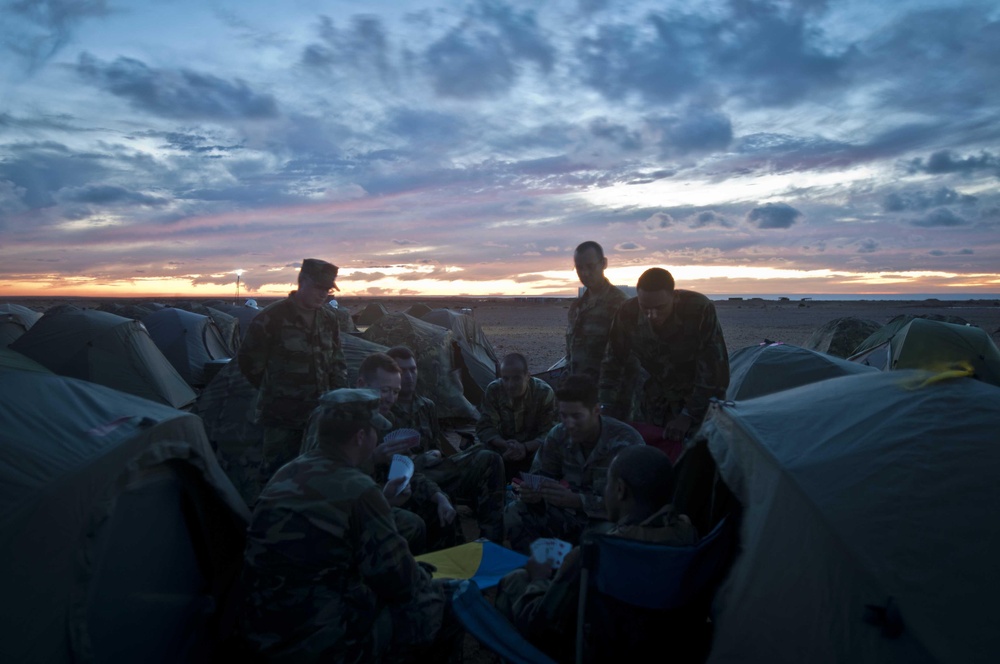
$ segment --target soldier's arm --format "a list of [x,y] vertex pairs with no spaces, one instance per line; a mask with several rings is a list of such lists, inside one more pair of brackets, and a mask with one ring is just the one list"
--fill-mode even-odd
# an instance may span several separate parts
[[413,499],[418,502],[425,503],[431,502],[434,496],[439,493],[443,493],[437,484],[428,478],[422,473],[417,472],[412,476],[410,484],[413,494]]
[[476,435],[480,442],[487,444],[505,440],[500,430],[500,415],[498,407],[498,389],[502,389],[495,383],[491,383],[486,390],[480,410],[480,416],[476,426]]
[[542,381],[534,384],[538,389],[535,395],[536,403],[536,430],[527,434],[532,437],[526,443],[527,451],[532,454],[540,448],[548,435],[558,421],[557,408],[554,390],[547,384]]
[[554,427],[546,436],[532,462],[531,473],[538,473],[554,479],[563,479],[563,447],[561,438],[557,435],[557,431]]
[[367,585],[387,604],[396,604],[410,600],[424,580],[424,574],[410,553],[406,540],[397,532],[390,508],[378,486],[373,486],[362,493],[353,506],[355,519],[360,532],[360,571]]
[[427,430],[428,442],[427,440],[428,449],[432,449],[443,450],[447,448],[444,446],[445,440],[436,411],[435,411],[433,402],[427,401],[422,407],[426,414],[424,418],[428,423]]
[[606,407],[606,413],[614,417],[625,417],[629,392],[623,382],[624,369],[630,358],[631,351],[629,330],[622,314],[626,307],[621,307],[612,319],[599,381],[599,402]]
[[[339,325],[335,329],[334,337],[335,343],[329,360],[330,374],[330,390],[348,387],[348,374],[346,361],[340,338]],[[334,325],[337,325],[335,318]]]
[[250,384],[259,389],[262,381],[267,361],[269,341],[268,326],[270,315],[263,311],[252,320],[245,337],[240,346],[237,356],[238,365],[241,372]]
[[714,306],[710,302],[704,311],[699,330],[701,338],[697,360],[693,392],[690,398],[684,403],[694,423],[700,423],[704,418],[711,398],[724,398],[730,381],[728,354],[722,330]]

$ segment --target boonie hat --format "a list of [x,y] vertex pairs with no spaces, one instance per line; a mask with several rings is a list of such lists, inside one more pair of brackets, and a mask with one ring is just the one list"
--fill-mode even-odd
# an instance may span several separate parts
[[379,413],[380,399],[380,393],[372,389],[364,388],[342,388],[327,392],[320,397],[317,407],[317,411],[322,411],[322,418],[327,421],[339,421],[348,422],[367,421],[377,430],[385,431],[392,428],[391,422]]
[[318,259],[312,258],[308,258],[303,260],[300,270],[300,274],[305,275],[316,284],[323,288],[339,290],[335,283],[339,268],[331,263]]

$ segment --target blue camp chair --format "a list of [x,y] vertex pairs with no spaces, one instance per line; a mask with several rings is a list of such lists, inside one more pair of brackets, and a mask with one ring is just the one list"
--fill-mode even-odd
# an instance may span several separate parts
[[708,654],[711,636],[708,620],[711,601],[715,590],[727,571],[735,549],[737,516],[733,514],[724,518],[694,546],[667,546],[635,541],[607,535],[593,535],[583,545],[576,637],[576,661],[607,661],[660,652],[672,662],[702,662]]
[[[583,545],[583,567],[580,578],[581,590],[577,618],[576,661],[616,661],[628,656],[644,659],[651,653],[661,653],[671,661],[702,661],[707,655],[710,638],[708,611],[715,590],[727,570],[734,552],[738,517],[734,514],[724,518],[696,545],[674,547],[640,542],[604,535],[589,537]],[[462,626],[486,647],[510,662],[553,662],[551,658],[522,637],[517,631],[483,596],[473,581],[462,581],[453,595],[453,609]]]

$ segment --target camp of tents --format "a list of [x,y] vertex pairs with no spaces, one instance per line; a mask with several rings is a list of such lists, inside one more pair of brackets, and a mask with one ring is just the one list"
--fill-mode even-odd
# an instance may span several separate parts
[[[1000,350],[979,327],[909,316],[872,329],[871,320],[832,321],[802,346],[767,341],[730,354],[731,385],[682,454],[678,469],[698,458],[709,464],[713,492],[739,503],[740,551],[716,596],[711,662],[993,662],[1000,651],[994,548],[1000,540],[1000,484]],[[215,316],[178,307],[132,305],[137,318],[67,306],[42,314],[0,308],[0,323],[10,322],[11,340],[0,345],[0,564],[6,572],[0,661],[209,661],[230,626],[226,617],[256,482],[263,428],[253,420],[257,392],[238,371],[233,340],[258,311],[249,305],[226,334]],[[474,422],[483,389],[497,374],[497,355],[475,318],[453,310],[412,306],[408,313],[392,313],[376,302],[363,309],[365,332],[341,332],[351,385],[365,356],[400,344],[418,356],[419,392],[433,399],[449,424]],[[558,383],[562,368],[548,373]],[[213,361],[219,373],[205,373]]]

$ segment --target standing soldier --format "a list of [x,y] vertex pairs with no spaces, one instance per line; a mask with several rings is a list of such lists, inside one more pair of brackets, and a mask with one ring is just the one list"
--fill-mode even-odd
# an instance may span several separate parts
[[577,275],[585,290],[583,294],[571,304],[568,314],[568,323],[566,335],[566,368],[568,374],[585,374],[591,376],[595,381],[599,380],[601,367],[612,319],[618,309],[628,298],[620,289],[612,285],[604,274],[608,264],[601,245],[593,241],[587,241],[580,244],[574,252],[574,262]]
[[339,328],[335,311],[324,305],[331,290],[336,288],[337,266],[318,259],[308,258],[303,261],[298,276],[298,288],[285,299],[267,307],[253,319],[238,353],[239,368],[248,381],[259,390],[256,410],[258,422],[265,427],[259,483],[263,487],[276,470],[299,454],[304,428],[309,415],[324,392],[347,386],[346,365],[340,342]]
[[630,400],[630,385],[622,377],[622,368],[633,357],[649,375],[641,396],[644,421],[663,428],[663,438],[670,440],[681,440],[700,425],[705,416],[711,398],[724,398],[729,382],[729,366],[726,345],[714,306],[708,298],[697,292],[675,289],[673,276],[663,268],[651,268],[642,274],[637,283],[637,297],[630,299],[620,307],[612,322],[605,359],[601,369],[600,400],[609,415],[618,416],[625,412]]

